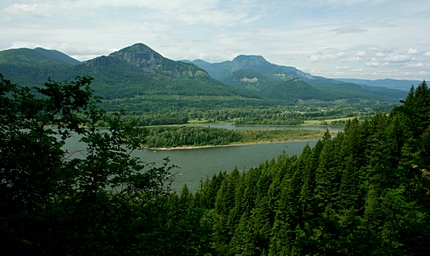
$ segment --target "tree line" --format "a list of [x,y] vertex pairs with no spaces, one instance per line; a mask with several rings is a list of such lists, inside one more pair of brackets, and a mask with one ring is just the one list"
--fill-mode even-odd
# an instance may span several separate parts
[[152,127],[139,129],[138,133],[142,138],[142,146],[150,148],[163,148],[167,147],[171,148],[185,146],[209,146],[226,145],[242,143],[274,142],[281,141],[288,141],[300,139],[315,139],[322,132],[318,130],[292,130],[282,129],[260,130],[231,130],[219,128],[192,126],[159,126],[157,127]]
[[[91,77],[79,77],[70,82],[59,83],[50,80],[37,90],[39,94],[35,96],[30,89],[14,84],[0,76],[0,179],[0,240],[5,251],[36,255],[300,255],[426,255],[430,249],[427,241],[430,234],[430,171],[430,91],[425,82],[410,91],[408,97],[388,114],[378,113],[368,120],[360,122],[356,119],[348,121],[344,131],[332,138],[328,132],[312,149],[307,145],[299,156],[283,155],[243,172],[234,169],[230,173],[222,172],[202,181],[198,190],[192,193],[185,185],[180,193],[170,190],[169,185],[174,175],[175,166],[169,166],[168,159],[159,165],[146,163],[131,156],[131,151],[139,147],[145,138],[136,128],[136,123],[127,121],[121,113],[107,115],[105,111],[98,109],[90,88]],[[87,149],[78,155],[66,151],[63,146],[73,134],[79,134]],[[106,131],[97,128],[101,122],[106,124]]]

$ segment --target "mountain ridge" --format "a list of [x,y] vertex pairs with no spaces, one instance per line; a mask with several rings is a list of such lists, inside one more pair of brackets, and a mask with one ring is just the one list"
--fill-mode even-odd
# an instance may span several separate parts
[[[389,96],[383,96],[387,89],[370,90],[361,85],[351,84],[309,74],[293,67],[279,65],[268,62],[262,55],[239,55],[232,60],[218,63],[210,63],[203,60],[187,61],[175,61],[164,57],[153,49],[142,43],[137,43],[104,56],[99,56],[84,62],[80,62],[58,51],[39,48],[33,49],[20,49],[0,51],[0,72],[4,74],[6,78],[29,85],[43,84],[48,77],[59,81],[70,80],[77,76],[88,75],[94,77],[93,87],[95,91],[106,99],[125,98],[148,94],[169,95],[238,95],[246,97],[265,97],[269,99],[282,100],[276,93],[276,88],[284,92],[279,95],[295,95],[290,93],[285,93],[285,88],[279,85],[285,82],[300,78],[301,83],[307,83],[301,86],[310,90],[301,90],[301,99],[312,97],[316,99],[334,99],[355,97],[373,99],[397,99],[403,97],[400,92],[390,91]],[[321,92],[318,94],[313,90],[306,86],[311,86]],[[291,100],[291,97],[285,97],[283,100]],[[311,94],[304,95],[306,91]],[[352,90],[356,95],[351,94]]]
[[39,47],[33,49],[25,48],[12,49],[0,51],[0,64],[10,64],[19,62],[22,65],[32,65],[36,64],[45,63],[45,65],[47,60],[55,63],[53,64],[64,64],[77,65],[82,63],[68,55],[56,50],[50,50]]
[[[106,99],[125,98],[131,98],[141,95],[217,95],[225,96],[234,95],[246,97],[257,97],[248,92],[239,90],[224,84],[210,77],[207,72],[195,65],[171,60],[163,56],[142,43],[137,43],[105,56],[100,56],[78,64],[66,63],[56,66],[57,62],[52,56],[46,55],[45,62],[39,62],[31,66],[31,61],[22,61],[21,57],[10,63],[6,60],[0,65],[0,71],[6,78],[27,86],[33,86],[42,85],[48,77],[58,81],[71,80],[77,76],[90,76],[94,78],[92,86],[96,94]],[[31,56],[37,49],[23,51],[19,49],[15,51],[17,56],[29,54]]]

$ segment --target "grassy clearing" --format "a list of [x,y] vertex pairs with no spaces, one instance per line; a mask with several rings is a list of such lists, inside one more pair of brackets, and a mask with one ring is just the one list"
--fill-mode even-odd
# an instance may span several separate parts
[[324,119],[320,120],[305,120],[304,123],[299,125],[300,126],[330,126],[328,125],[337,126],[344,126],[344,125],[349,119],[353,119],[355,117],[345,117],[343,118]]
[[[276,130],[255,130],[251,131],[247,130],[241,131],[244,133],[244,137],[240,143],[255,143],[274,142],[295,141],[299,141],[316,140],[321,139],[325,132],[324,130],[294,130],[278,129],[280,130],[274,129]],[[330,131],[332,137],[336,136],[338,132],[336,131]]]

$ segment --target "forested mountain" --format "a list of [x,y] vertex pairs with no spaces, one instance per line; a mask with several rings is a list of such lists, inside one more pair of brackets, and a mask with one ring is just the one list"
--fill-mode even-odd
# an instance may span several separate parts
[[[0,71],[6,78],[28,86],[39,86],[44,83],[47,77],[57,81],[71,80],[75,77],[88,75],[94,78],[93,88],[97,94],[108,100],[131,98],[147,95],[185,95],[238,96],[247,98],[261,96],[271,99],[291,101],[301,99],[322,99],[327,100],[357,98],[384,100],[397,100],[405,96],[405,92],[361,86],[349,83],[344,83],[321,77],[316,77],[292,67],[282,66],[270,63],[261,56],[247,55],[240,55],[233,60],[213,64],[200,60],[186,63],[165,58],[155,51],[144,44],[138,43],[105,56],[100,56],[82,63],[58,51],[39,48],[33,49],[14,49],[0,52]],[[316,88],[320,93],[316,94],[314,89],[297,92],[287,92],[285,87],[280,84],[296,78],[300,78],[303,82]],[[295,95],[297,98],[288,97],[283,99],[278,95]],[[276,89],[282,90],[277,94]]]
[[301,78],[296,78],[291,80],[278,84],[274,86],[266,87],[262,92],[265,97],[273,99],[294,101],[296,99],[308,100],[310,99],[327,100],[331,100],[336,99],[331,94],[326,92],[326,90],[319,90],[303,81]]
[[216,79],[221,80],[228,76],[232,73],[237,71],[241,69],[248,70],[252,70],[272,79],[283,81],[290,80],[297,77],[304,79],[314,80],[323,79],[323,78],[313,76],[307,73],[305,73],[293,67],[282,66],[270,63],[265,59],[261,56],[255,55],[239,55],[231,61],[226,61],[219,63],[210,63],[200,60],[190,61],[205,70],[213,77]]
[[[133,115],[146,115],[144,119],[158,117],[150,122],[160,124],[186,123],[188,119],[203,116],[200,112],[204,112],[204,116],[213,120],[227,120],[237,122],[238,116],[248,115],[247,122],[260,122],[279,123],[278,120],[268,120],[264,117],[251,115],[255,108],[262,109],[284,107],[269,112],[292,113],[287,108],[304,101],[316,100],[323,104],[328,101],[338,104],[333,100],[356,101],[354,113],[365,113],[361,110],[366,106],[372,109],[390,108],[392,104],[405,96],[407,92],[370,87],[313,76],[295,68],[276,65],[269,62],[260,56],[238,56],[232,61],[211,64],[203,61],[195,61],[196,65],[167,59],[146,45],[138,43],[105,56],[101,56],[84,62],[79,62],[57,51],[46,50],[41,48],[8,50],[0,52],[0,71],[6,78],[30,87],[43,85],[48,77],[56,81],[69,81],[78,76],[89,76],[95,78],[91,85],[96,95],[102,96],[104,100],[101,104],[107,111],[116,111],[124,109]],[[220,114],[215,119],[213,114],[207,112],[215,110],[219,113],[227,111],[228,115]],[[314,113],[320,117],[326,106],[321,106],[321,113]],[[282,121],[291,124],[306,117],[300,117],[292,122]]]
[[421,81],[413,80],[405,80],[385,79],[369,80],[363,79],[341,78],[337,78],[336,80],[345,82],[349,83],[353,83],[361,85],[365,85],[371,87],[384,87],[390,89],[395,89],[399,90],[408,91],[412,85],[421,83],[419,82]]
[[[300,97],[294,99],[320,99],[329,100],[358,98],[367,99],[388,100],[392,100],[396,101],[406,96],[405,91],[384,88],[374,89],[371,87],[355,84],[351,82],[344,82],[312,75],[301,71],[293,67],[277,65],[269,62],[261,56],[247,55],[239,55],[231,61],[226,61],[219,63],[209,63],[202,60],[188,61],[187,62],[193,63],[205,70],[213,77],[226,84],[239,88],[244,88],[260,92],[266,97],[270,99],[281,99],[275,92],[279,88],[283,88],[280,95],[295,95]],[[299,93],[293,92],[286,92],[284,87],[280,84],[294,79],[299,77],[303,82],[316,88],[321,94],[314,94],[315,90],[308,90],[309,94],[304,91]],[[291,101],[291,96],[286,99]]]
[[269,88],[278,84],[280,82],[265,76],[251,69],[240,69],[219,80],[224,83],[231,86],[245,90],[255,91],[259,92]]
[[90,76],[94,78],[93,88],[96,94],[101,96],[105,99],[132,98],[141,95],[199,95],[255,97],[253,94],[230,87],[210,77],[205,71],[194,65],[173,61],[162,56],[144,44],[136,44],[105,56],[98,57],[82,63],[64,61],[59,64],[59,54],[39,54],[39,52],[51,52],[38,48],[33,50],[27,49],[19,49],[0,56],[0,72],[7,78],[28,86],[37,86],[43,84],[47,77],[59,81],[70,80],[77,76]]
[[36,65],[50,66],[66,64],[73,65],[77,65],[82,63],[76,60],[65,54],[55,50],[48,50],[41,48],[30,49],[24,48],[19,49],[12,49],[8,50],[0,51],[0,64],[7,64],[12,65],[14,64],[19,65],[38,66]]
[[[242,173],[236,169],[229,174],[222,172],[202,182],[199,190],[194,195],[185,187],[167,209],[175,209],[177,222],[186,224],[187,229],[180,225],[176,226],[177,236],[171,236],[171,242],[182,238],[183,244],[204,244],[210,247],[194,247],[193,253],[202,254],[210,252],[214,255],[427,255],[430,249],[428,238],[430,234],[430,171],[430,91],[425,83],[411,90],[407,98],[400,107],[394,107],[389,115],[380,113],[360,123],[357,119],[349,120],[344,131],[333,138],[328,133],[312,148],[306,146],[300,156],[289,156],[284,154]],[[211,234],[200,240],[192,240],[198,230],[205,230],[204,234]]]

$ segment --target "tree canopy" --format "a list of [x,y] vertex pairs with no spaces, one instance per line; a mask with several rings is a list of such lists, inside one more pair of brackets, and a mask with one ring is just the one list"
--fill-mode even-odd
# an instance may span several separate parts
[[[0,75],[0,178],[0,226],[3,248],[40,255],[131,254],[144,243],[145,239],[140,237],[149,227],[144,219],[151,217],[147,208],[159,197],[168,193],[171,176],[168,160],[160,167],[148,164],[130,155],[131,151],[139,147],[140,142],[133,124],[124,121],[121,113],[108,116],[104,111],[96,108],[97,98],[93,97],[90,85],[92,79],[88,77],[78,77],[71,82],[59,83],[48,79],[43,87],[32,89],[11,83]],[[71,137],[80,138],[86,149],[79,152],[70,152],[64,149],[65,142]],[[102,121],[107,128],[101,129],[97,127]]]
[[[133,122],[126,121],[122,112],[110,115],[96,107],[97,99],[92,96],[90,77],[77,77],[74,81],[59,83],[48,79],[43,87],[32,89],[11,83],[0,75],[0,240],[5,251],[36,255],[337,255],[427,255],[430,248],[427,241],[430,233],[430,91],[425,82],[410,90],[408,97],[387,114],[381,112],[364,121],[354,119],[347,121],[344,132],[340,132],[333,138],[328,131],[313,148],[306,146],[299,156],[282,155],[243,172],[234,169],[230,173],[222,172],[202,181],[195,194],[185,186],[179,194],[169,190],[172,174],[168,159],[160,166],[152,165],[131,156],[131,152],[139,147],[145,139]],[[71,153],[63,148],[68,138],[77,137],[85,146],[85,150]]]

